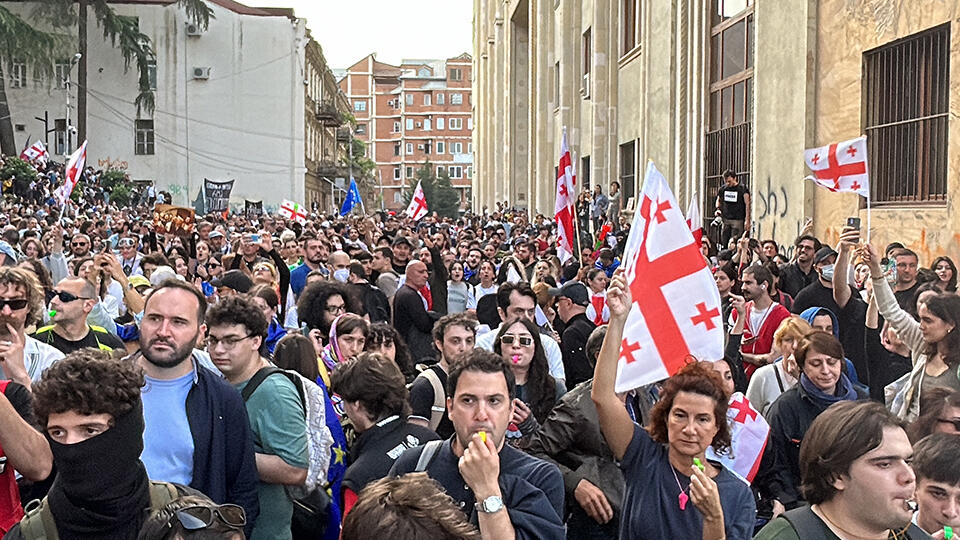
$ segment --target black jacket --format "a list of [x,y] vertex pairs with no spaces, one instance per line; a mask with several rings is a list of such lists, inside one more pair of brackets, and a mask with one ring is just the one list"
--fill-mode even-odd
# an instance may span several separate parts
[[[770,434],[755,483],[763,497],[777,499],[788,509],[795,508],[804,501],[800,492],[800,484],[799,449],[806,432],[816,417],[826,409],[815,402],[800,383],[782,394],[771,406],[766,418],[770,426]],[[867,397],[858,391],[859,398]]]
[[578,384],[592,378],[594,369],[587,357],[585,351],[586,342],[596,326],[593,322],[588,319],[585,314],[578,314],[567,321],[561,339],[561,345],[562,359],[564,366],[566,386],[568,390],[573,388]]
[[795,261],[782,268],[778,286],[780,291],[785,292],[795,299],[797,298],[797,294],[804,288],[815,281],[818,275],[815,269],[811,268],[811,272],[804,274]]
[[573,493],[580,481],[584,479],[601,489],[615,512],[615,521],[619,519],[625,484],[622,472],[600,431],[597,409],[591,398],[592,379],[575,387],[559,401],[539,430],[532,438],[527,448],[528,453],[557,465],[562,473],[567,503],[570,509],[578,505]]
[[[432,340],[432,328],[437,317],[436,312],[426,310],[423,300],[419,293],[409,286],[405,285],[398,289],[394,297],[393,324],[407,345],[414,360],[419,361],[425,358],[435,358],[436,354]],[[439,300],[434,296],[434,306]],[[444,298],[444,307],[447,302]]]
[[387,476],[396,459],[406,450],[439,438],[434,432],[425,427],[407,422],[398,416],[392,416],[379,422],[360,434],[350,450],[349,463],[342,482],[343,488],[348,489],[357,494],[369,483]]
[[[566,536],[563,522],[564,494],[561,476],[556,466],[528,455],[505,444],[500,451],[500,474],[498,480],[502,495],[502,499],[518,540],[562,540]],[[474,495],[469,489],[459,471],[458,465],[459,459],[452,451],[451,439],[444,442],[426,468],[427,475],[439,483],[474,525],[478,524]],[[415,471],[423,446],[406,450],[396,462],[390,472],[391,477]]]

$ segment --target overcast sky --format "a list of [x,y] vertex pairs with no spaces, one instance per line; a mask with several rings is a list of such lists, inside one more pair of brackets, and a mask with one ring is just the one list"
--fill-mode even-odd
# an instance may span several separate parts
[[467,52],[472,54],[472,0],[239,0],[251,6],[292,7],[298,17],[306,18],[313,38],[318,41],[331,68],[340,69],[347,67],[374,51],[378,60],[396,64],[403,58],[448,58]]

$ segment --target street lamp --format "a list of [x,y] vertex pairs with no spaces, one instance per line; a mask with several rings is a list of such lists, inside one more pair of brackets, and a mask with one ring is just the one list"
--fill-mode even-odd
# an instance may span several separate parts
[[65,149],[64,156],[69,156],[71,153],[71,133],[75,133],[76,129],[71,125],[70,118],[70,112],[71,108],[70,101],[70,87],[71,81],[70,76],[73,68],[79,61],[82,57],[82,53],[76,53],[71,60],[64,78],[64,82],[66,97],[65,124],[65,131],[64,135],[65,139]]

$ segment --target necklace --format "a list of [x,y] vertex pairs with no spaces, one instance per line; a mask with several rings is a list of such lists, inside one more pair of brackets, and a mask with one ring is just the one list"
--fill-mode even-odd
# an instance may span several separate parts
[[689,500],[689,497],[686,492],[690,487],[689,483],[687,488],[683,488],[681,484],[677,475],[676,469],[671,465],[671,470],[675,478],[678,488],[680,491],[678,495],[678,505],[681,511],[685,510],[685,508]]
[[[848,535],[852,538],[864,538],[845,529],[831,519],[819,505],[814,505],[816,508],[815,513],[827,521],[830,526],[840,531],[845,535]],[[895,540],[899,538],[897,531],[891,529],[886,537],[892,536]],[[810,510],[814,510],[812,506]]]

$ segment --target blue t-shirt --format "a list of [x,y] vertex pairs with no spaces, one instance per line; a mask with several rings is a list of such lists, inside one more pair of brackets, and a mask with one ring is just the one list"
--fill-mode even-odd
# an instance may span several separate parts
[[299,297],[306,284],[306,277],[311,270],[304,262],[290,272],[290,286],[296,297]]
[[145,425],[144,436],[144,448],[141,459],[151,480],[177,483],[187,485],[191,484],[194,464],[194,443],[186,412],[185,404],[187,396],[196,378],[195,371],[177,379],[165,380],[145,377],[146,383],[141,392]]
[[[702,516],[692,501],[688,501],[684,510],[680,510],[678,498],[680,490],[677,485],[678,480],[689,496],[690,477],[674,470],[668,459],[667,448],[653,440],[643,428],[635,424],[633,438],[629,444],[621,464],[626,483],[623,504],[623,515],[620,525],[620,538],[665,538],[694,539],[702,537]],[[754,498],[748,486],[718,462],[712,462],[721,472],[713,479],[717,485],[723,512],[726,538],[730,540],[752,539],[756,512]]]

